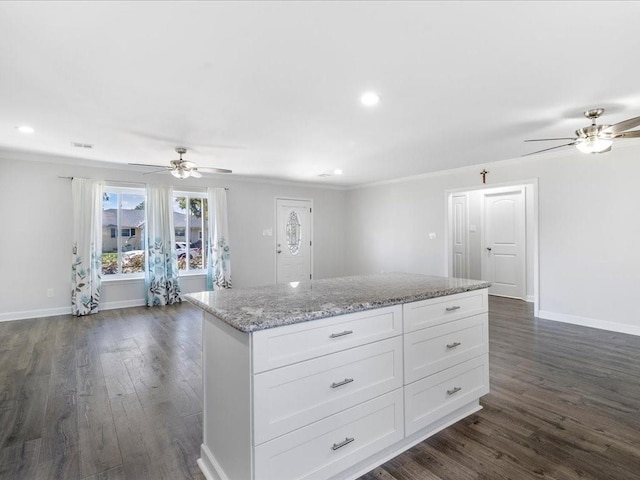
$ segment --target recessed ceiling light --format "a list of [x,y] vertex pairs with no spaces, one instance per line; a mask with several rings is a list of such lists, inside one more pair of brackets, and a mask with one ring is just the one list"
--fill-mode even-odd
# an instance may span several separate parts
[[380,99],[379,95],[374,92],[367,92],[362,95],[360,99],[362,104],[366,106],[374,106],[378,103]]
[[34,129],[32,127],[25,125],[21,125],[23,126],[17,126],[16,129],[20,132],[24,134],[30,134],[34,133]]
[[72,141],[71,144],[72,146],[78,148],[91,149],[95,146],[92,144],[84,143],[80,142],[76,142]]
[[342,175],[343,173],[344,172],[340,169],[335,169],[333,173],[335,174],[333,175]]

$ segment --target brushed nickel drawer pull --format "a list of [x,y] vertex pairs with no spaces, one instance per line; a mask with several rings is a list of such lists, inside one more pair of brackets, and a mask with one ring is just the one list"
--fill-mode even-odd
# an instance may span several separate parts
[[462,390],[462,388],[460,387],[455,387],[451,390],[447,390],[447,394],[450,395],[452,395]]
[[355,440],[353,437],[349,438],[350,437],[346,437],[345,440],[337,444],[335,442],[332,447],[331,447],[333,451],[335,451],[347,445]]
[[448,312],[457,310],[461,308],[460,306],[453,306],[451,307],[446,307],[446,311]]
[[334,389],[339,387],[350,383],[354,381],[354,379],[352,378],[345,378],[344,380],[336,383],[335,382],[330,385],[330,387]]
[[455,343],[448,344],[446,345],[447,349],[452,349],[456,347],[461,345],[461,342],[453,342]]
[[338,333],[334,333],[329,336],[329,338],[336,338],[351,334],[353,333],[353,330],[345,330],[345,331]]

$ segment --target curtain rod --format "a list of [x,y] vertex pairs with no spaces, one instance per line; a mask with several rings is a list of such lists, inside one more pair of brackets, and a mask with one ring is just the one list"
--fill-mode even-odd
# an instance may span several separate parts
[[[102,181],[117,183],[135,185],[146,185],[146,183],[142,182],[130,182],[118,180],[112,180],[106,179]],[[72,180],[74,177],[68,176],[58,176],[58,178],[63,179],[68,179]],[[228,187],[218,187],[220,188],[224,188],[224,190],[228,191],[231,189]],[[77,178],[85,178],[83,177],[76,177]]]

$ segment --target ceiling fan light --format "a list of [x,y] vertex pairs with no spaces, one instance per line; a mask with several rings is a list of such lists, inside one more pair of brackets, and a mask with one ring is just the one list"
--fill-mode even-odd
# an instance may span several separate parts
[[191,173],[187,170],[181,169],[173,169],[175,170],[171,170],[171,174],[175,177],[179,179],[185,179],[189,177]]
[[606,151],[610,148],[613,143],[611,140],[604,139],[596,137],[589,137],[580,141],[576,144],[576,148],[583,153],[602,153]]

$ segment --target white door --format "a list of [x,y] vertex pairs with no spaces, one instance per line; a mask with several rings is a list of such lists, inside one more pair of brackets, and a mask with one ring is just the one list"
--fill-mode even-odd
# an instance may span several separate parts
[[468,203],[466,194],[452,195],[451,226],[452,252],[452,260],[451,271],[454,277],[459,278],[468,278]]
[[286,283],[312,279],[312,254],[312,227],[311,223],[312,213],[311,200],[276,199],[276,283]]
[[526,290],[525,285],[525,211],[524,188],[517,188],[494,193],[488,193],[484,194],[483,243],[482,265],[483,279],[492,283],[488,293],[496,295],[524,299]]

